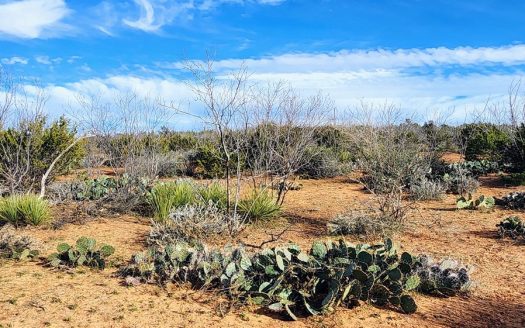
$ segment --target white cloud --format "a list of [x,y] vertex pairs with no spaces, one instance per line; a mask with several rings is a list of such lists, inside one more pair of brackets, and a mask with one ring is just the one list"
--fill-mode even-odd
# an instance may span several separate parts
[[[426,67],[433,67],[447,65],[458,65],[462,66],[495,64],[508,66],[525,64],[525,44],[498,47],[483,47],[477,48],[469,47],[447,48],[408,49],[386,50],[382,49],[376,50],[355,50],[351,51],[345,50],[327,53],[295,53],[272,56],[254,59],[229,59],[217,61],[214,66],[218,69],[223,70],[236,69],[243,63],[253,72],[264,73],[335,72],[373,70],[388,69],[386,70]],[[184,63],[173,63],[164,67],[182,68]]]
[[1,61],[2,64],[7,65],[21,64],[24,65],[28,64],[28,59],[26,58],[15,56],[14,57],[6,58],[2,58]]
[[130,27],[142,30],[146,32],[155,32],[165,25],[172,23],[177,17],[187,15],[190,9],[194,8],[193,1],[179,2],[153,1],[147,0],[135,0],[135,3],[140,7],[140,17],[134,20],[130,19],[123,19],[123,23]]
[[[473,74],[444,77],[426,76],[409,76],[392,72],[356,73],[306,73],[269,75],[255,74],[251,77],[256,81],[263,82],[284,79],[305,95],[312,95],[321,90],[332,97],[340,111],[358,105],[362,102],[381,104],[388,102],[396,105],[410,117],[414,116],[421,121],[432,119],[437,113],[446,112],[450,114],[449,123],[460,123],[470,118],[469,113],[475,109],[482,109],[487,100],[496,101],[504,101],[509,84],[519,79],[524,73],[506,74]],[[194,96],[184,81],[166,78],[147,78],[128,75],[119,75],[101,79],[99,78],[88,79],[59,86],[48,86],[47,90],[50,96],[49,107],[57,111],[54,115],[59,115],[61,109],[74,102],[77,94],[86,94],[102,96],[107,102],[120,93],[133,92],[141,97],[162,98],[168,103],[172,102],[196,114],[202,108],[193,102]],[[178,129],[191,129],[200,126],[199,120],[187,116],[176,115],[174,123]]]
[[35,60],[36,62],[41,64],[46,65],[58,64],[62,62],[62,58],[58,57],[54,58],[50,58],[49,56],[35,56]]
[[[197,11],[209,11],[221,5],[228,4],[232,4],[243,5],[249,2],[264,5],[278,5],[287,0],[187,0],[179,1],[157,0],[133,0],[139,9],[139,13],[138,17],[131,18],[127,17],[121,21],[129,27],[141,30],[147,32],[156,32],[162,29],[162,27],[171,24],[177,20],[191,20]],[[111,33],[107,27],[103,27],[102,31],[109,34]]]
[[47,35],[52,35],[65,28],[61,21],[64,17],[66,17],[70,12],[64,0],[24,0],[20,1],[10,1],[0,4],[0,35],[5,35],[10,37],[31,39],[43,37]]
[[[463,122],[472,110],[483,108],[487,100],[503,102],[510,85],[525,75],[525,45],[514,45],[505,47],[483,48],[462,47],[453,49],[445,48],[357,51],[345,51],[323,54],[287,54],[256,59],[249,59],[245,61],[252,80],[261,83],[280,80],[287,81],[304,95],[312,95],[320,90],[332,96],[340,110],[359,104],[362,101],[382,104],[388,102],[395,104],[409,116],[415,114],[421,120],[430,119],[438,112],[449,111],[453,122]],[[177,104],[190,105],[194,98],[184,81],[169,77],[164,69],[161,74],[146,67],[139,66],[130,71],[144,76],[120,75],[103,78],[92,78],[60,86],[50,86],[49,91],[58,109],[66,94],[83,93],[106,95],[109,99],[117,93],[132,91],[141,96],[160,97]],[[243,61],[238,59],[227,59],[216,62],[219,74],[238,68]],[[181,125],[181,129],[195,126],[196,122],[186,117]],[[180,69],[182,64],[177,62],[158,66]],[[441,69],[450,65],[454,68],[453,73],[443,74]],[[200,107],[193,104],[188,107],[191,111],[198,111]],[[186,76],[177,71],[175,76]]]

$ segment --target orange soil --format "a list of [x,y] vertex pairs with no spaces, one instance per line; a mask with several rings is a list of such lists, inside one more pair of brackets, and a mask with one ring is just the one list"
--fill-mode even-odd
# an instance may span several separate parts
[[[455,210],[455,196],[449,195],[443,201],[421,202],[417,204],[418,209],[411,214],[410,223],[405,233],[397,238],[403,249],[416,253],[427,253],[439,257],[454,257],[474,267],[473,278],[477,283],[469,296],[443,299],[421,295],[415,295],[419,308],[417,314],[405,315],[391,310],[365,305],[352,309],[339,309],[333,314],[292,322],[276,318],[257,308],[238,308],[228,311],[227,304],[212,294],[191,290],[183,286],[170,285],[166,288],[149,285],[126,287],[121,284],[122,280],[115,276],[116,268],[97,271],[82,268],[67,272],[52,270],[33,262],[5,262],[0,264],[0,327],[246,327],[456,327],[525,327],[525,290],[522,285],[525,274],[525,245],[497,239],[495,225],[503,218],[516,213],[498,208],[490,213]],[[291,222],[291,229],[284,234],[279,244],[291,240],[307,248],[313,239],[327,238],[326,222],[335,215],[347,209],[362,208],[371,197],[345,178],[322,180],[303,180],[303,190],[289,192],[286,203],[286,218],[250,227],[239,238],[254,245],[268,239],[268,233],[279,232]],[[148,219],[129,216],[118,216],[114,218],[101,218],[79,225],[67,224],[58,230],[39,228],[27,228],[23,231],[41,240],[47,246],[46,255],[61,241],[73,242],[79,237],[85,235],[116,247],[115,261],[125,261],[134,253],[144,248],[144,241],[149,229]],[[499,187],[494,176],[482,180],[483,187],[478,192],[488,195],[502,196],[512,189]],[[76,215],[65,211],[56,215]]]

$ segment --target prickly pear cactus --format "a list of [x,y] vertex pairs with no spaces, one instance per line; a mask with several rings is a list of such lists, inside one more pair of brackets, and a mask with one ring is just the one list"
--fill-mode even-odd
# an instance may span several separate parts
[[52,254],[48,258],[48,265],[55,267],[68,267],[87,266],[100,269],[105,269],[107,262],[107,258],[113,254],[115,250],[111,245],[103,245],[97,249],[96,242],[93,238],[82,237],[77,240],[75,247],[66,243],[62,243],[57,246],[57,252]]
[[506,207],[512,209],[525,209],[525,192],[512,192],[505,196],[501,199],[501,203]]
[[462,197],[458,198],[456,203],[457,209],[464,209],[473,210],[477,209],[483,211],[488,211],[492,209],[495,205],[495,199],[491,196],[486,196],[482,195],[476,199],[472,198],[472,194],[469,194],[468,197]]
[[[129,279],[160,283],[189,281],[194,287],[225,291],[232,299],[267,307],[271,311],[280,312],[295,320],[299,316],[322,314],[333,311],[337,306],[353,307],[363,302],[368,302],[377,306],[388,306],[396,308],[405,313],[414,313],[418,308],[410,293],[420,291],[445,293],[449,290],[457,290],[454,278],[455,272],[443,274],[448,278],[443,280],[434,275],[423,273],[428,271],[428,259],[424,257],[417,257],[405,252],[399,255],[391,239],[387,239],[384,244],[372,245],[363,244],[353,245],[342,241],[314,242],[310,250],[306,252],[294,244],[264,249],[254,254],[247,254],[242,247],[210,251],[203,244],[192,245],[185,242],[180,242],[162,247],[155,246],[133,257],[130,264],[121,270],[121,274]],[[430,286],[424,290],[422,283]]]
[[502,221],[496,225],[498,228],[498,235],[502,238],[509,237],[515,240],[521,238],[525,241],[525,224],[519,217],[515,216],[511,216]]

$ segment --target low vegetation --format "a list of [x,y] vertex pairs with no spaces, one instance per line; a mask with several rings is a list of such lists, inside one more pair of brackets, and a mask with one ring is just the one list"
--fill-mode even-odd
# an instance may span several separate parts
[[525,242],[525,224],[519,217],[515,216],[511,216],[502,221],[497,225],[498,229],[498,235],[502,238],[508,237],[515,240],[521,239]]
[[0,259],[13,259],[17,260],[36,259],[40,252],[41,245],[39,242],[28,236],[19,234],[11,225],[5,225],[0,228]]
[[501,204],[510,209],[525,209],[525,192],[512,192],[504,196],[501,200]]
[[133,257],[130,264],[120,271],[130,284],[135,280],[164,284],[168,282],[189,282],[196,288],[224,291],[229,297],[237,301],[265,306],[272,311],[285,313],[294,320],[299,316],[316,315],[331,311],[337,306],[354,307],[363,301],[379,306],[390,306],[406,313],[413,313],[418,309],[410,293],[416,291],[451,295],[465,290],[469,281],[468,270],[463,267],[450,268],[444,263],[433,263],[426,256],[417,257],[405,252],[399,256],[391,240],[387,240],[384,245],[351,245],[341,240],[337,242],[314,242],[309,252],[302,251],[297,245],[291,244],[280,247],[266,248],[255,254],[248,254],[242,248],[211,250],[201,244],[192,245],[181,242],[169,244],[164,247],[153,247]]
[[241,200],[238,205],[238,210],[240,214],[244,216],[250,221],[256,221],[267,220],[276,217],[280,212],[280,205],[276,204],[275,199],[270,191],[263,189],[258,190],[256,189],[250,193],[250,195],[242,199]]
[[156,244],[164,244],[179,241],[193,241],[204,240],[224,233],[228,233],[231,223],[230,216],[228,215],[214,203],[211,202],[206,204],[188,204],[171,210],[166,220],[154,222],[152,230],[149,237],[149,241]]
[[345,236],[347,235],[359,237],[366,239],[373,239],[384,235],[384,232],[380,218],[375,213],[359,211],[349,211],[338,215],[327,224],[328,231],[331,235],[338,236]]
[[466,197],[460,197],[457,201],[456,205],[459,210],[465,209],[470,210],[479,210],[486,211],[490,210],[494,207],[495,203],[494,197],[481,195],[477,198],[473,198],[471,194]]
[[0,199],[0,223],[8,223],[17,226],[33,225],[35,226],[49,223],[52,219],[50,208],[48,202],[39,198],[38,196],[29,194],[27,195],[15,195]]
[[180,180],[176,182],[160,183],[154,186],[148,196],[148,200],[153,209],[154,216],[157,221],[164,221],[168,219],[171,210],[190,204],[195,203],[196,197],[194,185],[190,182],[185,180]]
[[115,250],[112,246],[104,244],[98,247],[95,239],[86,237],[82,237],[77,240],[75,245],[70,245],[66,243],[62,243],[57,246],[57,252],[49,255],[47,260],[49,265],[56,268],[63,267],[69,267],[86,266],[99,269],[104,269],[108,263],[107,258],[113,254]]

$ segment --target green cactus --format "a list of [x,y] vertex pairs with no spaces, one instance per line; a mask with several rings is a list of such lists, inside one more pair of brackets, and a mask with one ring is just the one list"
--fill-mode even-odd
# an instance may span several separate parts
[[[96,242],[93,238],[82,237],[77,240],[75,248],[66,243],[62,243],[57,246],[57,253],[54,253],[49,256],[47,261],[49,266],[56,267],[74,267],[83,265],[95,268],[102,269],[106,267],[106,259],[114,253],[114,248],[109,245],[103,245],[98,249],[96,249]],[[141,261],[140,260],[137,256],[137,261]],[[142,273],[145,270],[141,270]]]
[[502,221],[496,225],[498,228],[498,234],[500,238],[509,237],[515,240],[519,238],[523,239],[525,242],[525,224],[519,217],[515,216],[511,216]]
[[491,210],[495,205],[495,199],[491,196],[487,196],[481,195],[478,199],[473,199],[470,193],[467,198],[463,197],[458,198],[456,205],[459,210],[465,209],[472,210],[476,209],[486,211]]
[[165,247],[152,247],[146,252],[134,256],[131,263],[120,271],[122,275],[138,277],[144,281],[155,281],[159,283],[186,281],[199,288],[220,289],[234,299],[265,306],[272,311],[281,313],[295,320],[298,315],[316,315],[329,312],[339,305],[351,307],[357,305],[360,301],[369,302],[380,307],[388,305],[406,313],[414,313],[417,308],[413,298],[406,293],[410,291],[424,291],[445,293],[457,287],[456,275],[448,275],[448,280],[438,283],[420,273],[430,269],[424,265],[425,260],[405,252],[398,257],[393,241],[387,239],[384,244],[372,245],[351,245],[342,240],[338,242],[314,242],[309,252],[304,252],[296,245],[264,249],[252,255],[247,255],[242,248],[234,248],[230,247],[210,252],[203,245],[191,245],[181,242]]

